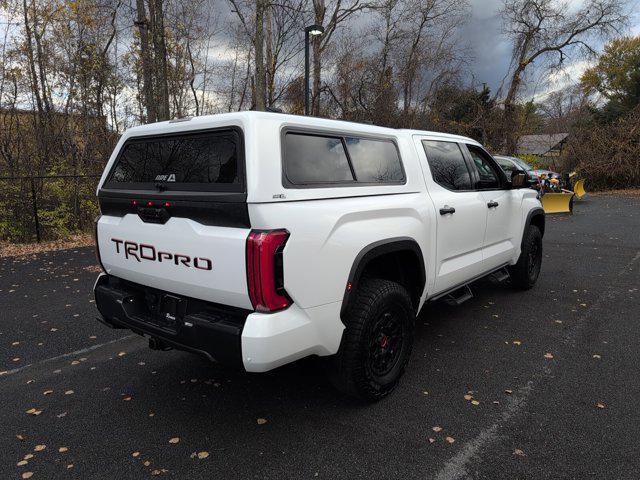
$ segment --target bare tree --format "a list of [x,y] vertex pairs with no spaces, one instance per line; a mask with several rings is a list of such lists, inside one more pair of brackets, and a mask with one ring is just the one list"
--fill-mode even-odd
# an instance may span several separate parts
[[422,113],[426,111],[430,97],[435,89],[454,80],[458,74],[465,58],[457,32],[467,17],[469,5],[465,0],[409,0],[404,8],[403,25],[403,41],[400,48],[401,54],[397,56],[399,79],[402,89],[403,115],[405,126],[413,126],[416,106],[420,106]]
[[264,55],[264,16],[267,5],[267,0],[256,0],[256,9],[255,36],[254,40],[255,56],[255,106],[256,110],[264,111],[266,98],[266,77]]
[[501,13],[503,20],[503,28],[513,44],[509,87],[504,102],[504,141],[503,148],[506,153],[514,153],[516,149],[517,135],[516,101],[522,86],[524,74],[528,67],[536,62],[546,61],[545,68],[552,69],[561,67],[570,54],[590,55],[594,52],[593,42],[595,38],[599,40],[620,32],[627,23],[628,16],[625,10],[626,0],[585,0],[578,9],[574,8],[567,1],[560,2],[553,0],[505,0]]
[[148,0],[151,23],[152,39],[154,55],[154,72],[157,108],[157,120],[161,121],[170,119],[168,80],[167,52],[166,39],[166,33],[164,23],[164,0]]
[[326,32],[321,36],[313,36],[312,41],[313,62],[312,65],[312,104],[311,109],[312,115],[320,115],[320,109],[319,101],[321,86],[321,59],[323,53],[331,43],[333,36],[342,24],[355,14],[363,11],[369,9],[374,6],[373,1],[361,0],[352,0],[346,4],[343,0],[330,0],[328,4],[326,0],[313,0],[314,23],[324,26]]
[[149,23],[147,16],[144,0],[136,0],[137,18],[134,24],[139,28],[140,44],[140,54],[142,66],[143,76],[142,93],[144,104],[146,111],[146,122],[154,122],[157,120],[156,107],[154,96],[153,73],[153,67],[149,39]]

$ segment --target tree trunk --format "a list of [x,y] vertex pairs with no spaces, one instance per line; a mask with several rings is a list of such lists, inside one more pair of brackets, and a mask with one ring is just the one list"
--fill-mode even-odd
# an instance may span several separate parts
[[195,113],[197,117],[200,113],[200,108],[197,94],[194,83],[195,83],[195,75],[196,75],[193,57],[190,45],[190,40],[188,39],[186,44],[188,56],[188,58],[190,65],[190,70],[191,68],[189,83],[192,94],[194,99],[195,107]]
[[[321,46],[322,36],[315,36],[311,38],[312,48],[312,90],[311,115],[316,116],[320,116],[320,99],[321,77],[321,60],[322,44]],[[324,25],[326,10],[325,0],[314,0],[315,19],[315,23],[319,25]]]
[[266,26],[266,70],[267,84],[266,86],[267,106],[272,107],[274,102],[275,78],[275,62],[273,50],[273,38],[272,15],[272,7],[270,4],[266,6],[265,16]]
[[256,0],[256,21],[255,44],[255,77],[255,109],[259,111],[265,111],[265,106],[266,92],[264,54],[264,13],[266,4],[266,0]]
[[143,78],[142,94],[144,106],[146,111],[146,123],[157,122],[157,116],[155,107],[152,69],[153,69],[150,51],[148,34],[149,28],[149,23],[146,17],[146,12],[144,0],[136,0],[137,14],[137,21],[135,22],[139,29],[140,37],[141,58],[142,62]]
[[23,0],[23,9],[24,16],[25,34],[27,45],[27,56],[29,64],[31,86],[37,109],[39,114],[42,115],[43,111],[43,105],[38,84],[38,79],[33,52],[32,37],[31,27],[28,14],[28,8],[26,0]]
[[517,132],[518,126],[515,101],[522,80],[521,76],[526,66],[521,62],[514,72],[508,92],[504,102],[504,109],[503,126],[504,138],[503,153],[507,155],[513,155],[517,153]]
[[163,0],[150,0],[150,14],[152,18],[153,45],[154,49],[155,70],[157,103],[158,108],[157,113],[158,121],[170,120],[170,115],[168,85],[168,75],[167,60],[166,37],[164,27],[164,23]]

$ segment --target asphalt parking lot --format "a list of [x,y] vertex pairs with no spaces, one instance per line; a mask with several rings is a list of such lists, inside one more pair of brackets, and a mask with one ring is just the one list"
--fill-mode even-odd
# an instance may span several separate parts
[[40,254],[26,258],[0,258],[0,440],[0,478],[63,478],[134,479],[147,477],[245,479],[357,478],[374,479],[638,479],[640,474],[640,196],[597,196],[577,203],[574,215],[548,217],[542,275],[535,289],[523,293],[485,281],[474,285],[475,298],[456,308],[439,303],[427,306],[417,321],[417,339],[406,375],[393,396],[369,406],[342,397],[331,388],[315,361],[303,361],[267,374],[246,374],[227,370],[187,353],[149,351],[145,340],[122,330],[110,330],[97,322],[91,291],[97,270],[92,249],[85,248]]

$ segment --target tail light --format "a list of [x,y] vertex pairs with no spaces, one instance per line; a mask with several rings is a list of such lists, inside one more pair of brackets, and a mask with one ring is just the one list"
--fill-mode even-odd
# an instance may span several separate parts
[[95,220],[94,225],[94,235],[95,251],[96,259],[103,272],[107,273],[106,272],[106,270],[103,265],[101,259],[99,250],[98,237],[98,224],[100,217],[99,215]]
[[271,312],[287,308],[292,302],[284,289],[282,252],[290,233],[285,230],[257,231],[252,229],[247,239],[246,247],[247,277],[249,294],[254,310],[261,312]]

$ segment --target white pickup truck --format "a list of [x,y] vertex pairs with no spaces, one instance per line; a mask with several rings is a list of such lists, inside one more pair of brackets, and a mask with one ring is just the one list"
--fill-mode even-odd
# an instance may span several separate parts
[[343,391],[371,401],[393,391],[408,362],[413,343],[414,321],[425,302],[443,298],[459,303],[471,296],[467,284],[490,273],[522,289],[534,286],[540,271],[545,218],[535,191],[526,187],[525,173],[515,171],[509,179],[483,147],[471,138],[423,131],[399,130],[333,120],[260,112],[241,112],[161,122],[130,129],[122,136],[104,171],[97,190],[101,212],[96,224],[97,253],[103,271],[95,283],[96,303],[103,322],[113,328],[126,328],[148,337],[152,349],[175,348],[200,353],[213,360],[254,372],[263,372],[307,356],[327,357],[333,382]]

